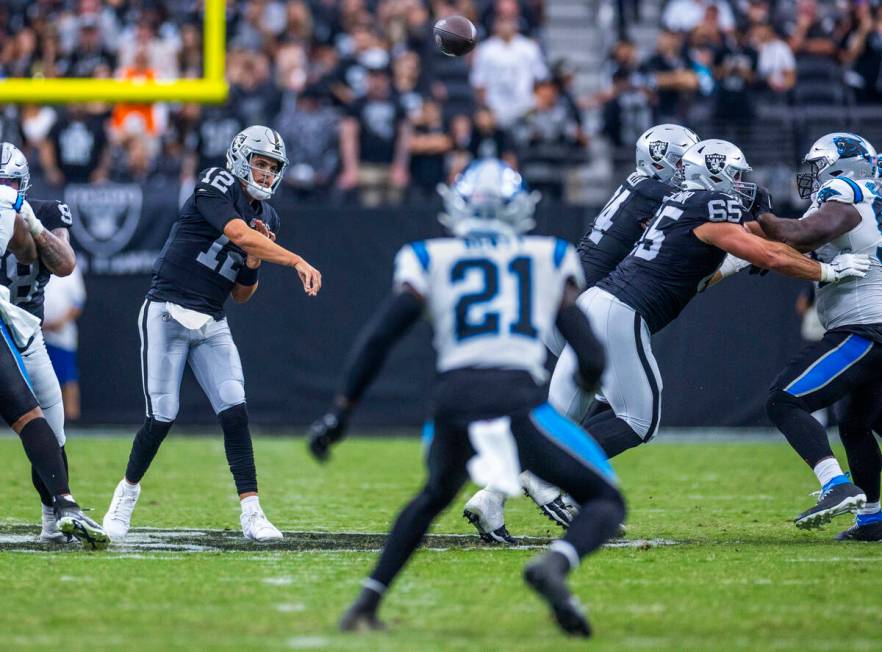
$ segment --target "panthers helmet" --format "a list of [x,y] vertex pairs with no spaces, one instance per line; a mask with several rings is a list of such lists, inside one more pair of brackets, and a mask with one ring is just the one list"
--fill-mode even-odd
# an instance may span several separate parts
[[640,136],[636,144],[636,164],[637,170],[648,176],[655,178],[662,182],[669,183],[675,178],[679,162],[684,152],[691,146],[699,142],[699,138],[691,129],[675,124],[660,124],[650,128]]
[[756,184],[742,181],[743,175],[751,170],[744,154],[738,147],[727,141],[716,139],[702,140],[691,147],[682,155],[679,178],[683,189],[717,190],[736,197],[740,200],[743,207],[748,208],[753,202],[756,192]]
[[17,192],[18,192],[19,202],[24,201],[30,186],[30,175],[28,163],[24,154],[14,145],[8,142],[4,142],[0,144],[0,178],[7,179],[18,180],[19,184]]
[[444,211],[439,217],[439,221],[455,235],[462,236],[477,232],[525,233],[535,226],[533,216],[536,205],[541,197],[540,193],[528,190],[520,174],[499,159],[481,159],[470,164],[457,178],[452,187],[439,183],[438,191],[444,202]]
[[857,179],[872,178],[876,177],[877,157],[874,147],[865,139],[857,134],[842,132],[835,132],[824,135],[813,144],[804,158],[800,171],[796,176],[797,186],[801,198],[809,198],[825,183],[831,179],[843,176]]
[[[247,128],[239,133],[232,141],[226,153],[227,168],[232,174],[246,184],[249,194],[256,199],[261,200],[269,199],[279,187],[288,163],[285,144],[278,132],[268,127],[257,125]],[[269,187],[261,185],[254,181],[253,170],[251,159],[255,154],[267,157],[278,161],[280,165],[273,182]]]

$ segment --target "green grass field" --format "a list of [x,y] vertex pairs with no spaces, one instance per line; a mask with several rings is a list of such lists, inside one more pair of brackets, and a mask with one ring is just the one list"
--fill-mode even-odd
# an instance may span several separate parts
[[[832,542],[833,534],[850,524],[846,516],[824,531],[800,532],[788,521],[811,503],[816,481],[792,451],[782,443],[659,443],[623,455],[616,463],[630,504],[628,539],[663,539],[672,545],[608,548],[591,558],[572,575],[572,586],[589,609],[596,636],[591,642],[568,640],[554,627],[542,604],[522,585],[520,568],[536,551],[483,547],[475,539],[434,540],[433,549],[421,550],[391,591],[382,613],[391,631],[366,635],[340,635],[334,624],[376,557],[375,538],[314,533],[382,533],[424,477],[417,439],[352,439],[337,449],[333,463],[323,469],[308,459],[302,439],[260,438],[255,443],[264,510],[280,529],[295,532],[281,549],[238,544],[238,507],[219,438],[170,438],[165,444],[144,483],[134,527],[229,529],[230,533],[185,536],[233,543],[219,551],[153,550],[146,546],[99,553],[38,549],[27,541],[37,534],[38,504],[23,451],[15,438],[0,438],[0,550],[0,650],[283,650],[290,649],[365,650],[627,650],[882,650],[882,583],[878,574],[882,545]],[[127,460],[129,438],[76,437],[68,443],[75,496],[99,521]],[[512,534],[545,537],[556,533],[525,498],[510,502],[507,521]],[[435,534],[472,534],[460,513],[471,486],[434,527]]]

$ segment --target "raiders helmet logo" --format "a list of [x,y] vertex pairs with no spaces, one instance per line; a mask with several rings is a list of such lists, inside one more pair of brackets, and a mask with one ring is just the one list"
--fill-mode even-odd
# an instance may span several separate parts
[[659,162],[666,154],[669,144],[665,141],[651,141],[649,144],[649,153],[653,161]]
[[725,154],[713,153],[705,155],[705,163],[706,167],[710,173],[715,175],[721,173],[725,167],[726,163],[726,158]]

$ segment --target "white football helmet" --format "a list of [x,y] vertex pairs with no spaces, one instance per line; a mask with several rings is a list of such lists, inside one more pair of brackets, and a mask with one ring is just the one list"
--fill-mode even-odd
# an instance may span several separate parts
[[[227,151],[227,169],[236,177],[246,184],[249,193],[254,199],[265,200],[271,197],[279,186],[288,163],[285,144],[278,132],[268,127],[256,125],[247,128],[239,133],[232,141]],[[267,157],[278,161],[280,165],[272,184],[268,187],[255,182],[253,174],[254,169],[251,163],[251,157],[256,154]]]
[[637,170],[648,176],[653,177],[665,183],[669,183],[676,177],[678,164],[684,152],[691,146],[699,142],[699,138],[691,129],[675,124],[660,124],[650,128],[640,136],[636,144],[636,164]]
[[30,176],[28,163],[24,154],[15,146],[7,141],[0,144],[0,178],[7,179],[18,180],[19,184],[17,191],[18,193],[19,201],[24,201],[30,186]]
[[444,201],[444,213],[439,215],[439,221],[455,235],[460,236],[477,232],[525,233],[535,226],[533,215],[541,196],[537,191],[529,192],[521,176],[503,161],[491,158],[474,161],[458,176],[452,187],[442,184],[438,184],[438,191]]
[[690,147],[682,156],[679,175],[680,183],[684,189],[714,190],[726,193],[738,198],[744,208],[750,207],[756,195],[756,184],[742,181],[743,175],[751,170],[744,154],[738,147],[727,141],[716,139],[702,140]]
[[843,176],[855,179],[875,178],[876,174],[877,157],[875,148],[865,138],[853,133],[835,132],[824,135],[816,141],[805,156],[799,173],[796,174],[797,186],[801,198],[809,198],[825,183],[831,179]]

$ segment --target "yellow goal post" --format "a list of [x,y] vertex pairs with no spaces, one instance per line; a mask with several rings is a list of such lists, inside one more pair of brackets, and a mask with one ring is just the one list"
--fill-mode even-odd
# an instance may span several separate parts
[[0,103],[57,104],[93,101],[144,103],[167,102],[223,103],[227,97],[229,89],[224,77],[225,65],[226,0],[204,0],[203,51],[204,76],[200,79],[191,79],[146,81],[111,79],[67,78],[57,79],[42,79],[12,78],[0,79]]

